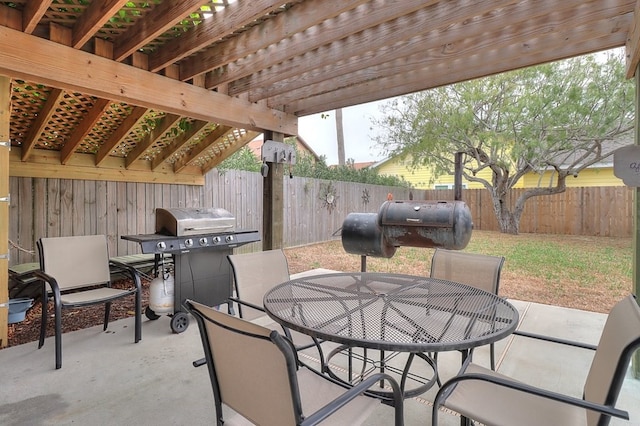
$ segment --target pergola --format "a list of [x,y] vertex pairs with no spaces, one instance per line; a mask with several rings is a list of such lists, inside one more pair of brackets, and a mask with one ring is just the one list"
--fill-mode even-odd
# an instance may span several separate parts
[[[640,30],[637,26],[640,1],[626,0],[288,0],[16,0],[0,2],[0,307],[0,347],[7,342],[9,176],[195,184],[203,184],[203,175],[260,133],[275,141],[297,133],[297,117],[377,100],[565,58],[626,46],[627,77],[634,77],[640,57]],[[268,244],[278,245],[278,172],[270,174],[265,185],[265,208]]]

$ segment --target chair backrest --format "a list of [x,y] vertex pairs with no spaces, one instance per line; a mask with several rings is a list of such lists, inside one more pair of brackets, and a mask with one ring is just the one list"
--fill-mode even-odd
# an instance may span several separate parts
[[[630,295],[616,304],[609,314],[604,326],[584,387],[584,399],[589,401],[611,406],[615,406],[625,375],[628,369],[631,357],[640,346],[640,308],[634,296]],[[597,413],[589,411],[587,416],[589,425],[608,425],[610,417],[602,417]]]
[[500,256],[494,256],[442,249],[437,248],[432,258],[430,276],[434,278],[444,279],[469,285],[496,294],[498,293],[499,282],[501,270],[505,258]]
[[106,283],[110,282],[109,258],[106,235],[90,235],[83,236],[40,238],[37,242],[41,270],[56,279],[61,290],[66,290]]
[[[290,279],[287,260],[282,249],[263,251],[243,254],[227,255],[232,268],[234,278],[236,294],[239,299],[258,306],[262,306],[264,294],[274,286]],[[264,315],[264,313],[251,309],[241,309],[243,319],[251,320]]]
[[221,416],[221,402],[256,424],[280,426],[298,424],[302,418],[302,412],[295,369],[296,365],[295,356],[292,349],[280,334],[258,325],[213,309],[196,302],[188,300],[185,305],[194,316],[199,326],[212,384],[218,417]]

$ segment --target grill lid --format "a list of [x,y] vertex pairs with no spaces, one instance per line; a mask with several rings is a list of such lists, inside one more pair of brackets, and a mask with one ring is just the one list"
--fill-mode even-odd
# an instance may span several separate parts
[[156,208],[156,233],[173,236],[183,236],[234,231],[236,224],[235,217],[228,211],[222,208],[170,208],[166,209],[160,208]]

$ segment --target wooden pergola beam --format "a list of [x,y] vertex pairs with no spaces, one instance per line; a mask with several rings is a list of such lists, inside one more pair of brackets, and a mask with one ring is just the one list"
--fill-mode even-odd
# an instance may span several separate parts
[[635,75],[640,61],[640,22],[637,17],[640,16],[640,0],[636,0],[634,15],[636,18],[631,25],[631,29],[628,36],[625,46],[627,59],[626,64],[626,77],[631,78]]
[[297,134],[297,117],[237,98],[215,92],[140,69],[119,63],[82,51],[4,27],[0,27],[0,73],[15,78],[33,81],[70,91],[74,91],[116,101],[210,122],[214,122],[235,127],[255,130],[274,129],[289,135]]
[[8,286],[9,249],[8,245],[9,235],[9,167],[10,139],[11,99],[11,79],[5,76],[0,75],[0,348],[8,346],[8,303],[9,299]]

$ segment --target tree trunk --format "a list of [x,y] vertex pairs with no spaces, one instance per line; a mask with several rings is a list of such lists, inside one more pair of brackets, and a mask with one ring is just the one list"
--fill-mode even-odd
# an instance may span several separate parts
[[494,211],[499,226],[502,233],[517,235],[519,232],[519,222],[522,211],[513,213],[509,210],[507,202],[508,200],[505,193],[500,194],[495,191],[490,191],[491,193]]

